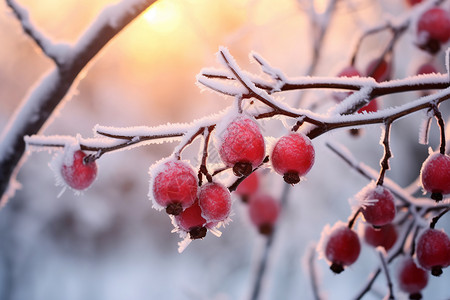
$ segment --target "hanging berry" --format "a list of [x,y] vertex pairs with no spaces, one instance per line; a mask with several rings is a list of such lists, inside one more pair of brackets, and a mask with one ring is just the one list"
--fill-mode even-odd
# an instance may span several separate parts
[[236,190],[236,194],[238,194],[241,198],[244,203],[248,202],[249,197],[256,192],[259,186],[259,177],[258,172],[253,172],[239,184]]
[[409,294],[409,299],[422,299],[421,291],[427,286],[428,282],[428,273],[424,270],[416,265],[412,258],[408,257],[399,262],[398,266],[397,275],[397,279],[400,289],[405,293]]
[[202,211],[197,201],[193,205],[187,208],[179,214],[180,215],[175,216],[175,223],[180,229],[189,234],[190,239],[200,239],[206,236],[207,230],[206,226],[207,222],[202,216]]
[[437,201],[441,201],[444,194],[450,194],[450,156],[444,154],[438,153],[434,153],[427,158],[424,162],[420,171],[421,177],[421,183],[424,191],[431,193],[431,198]]
[[396,214],[396,209],[395,204],[394,197],[390,191],[386,188],[382,186],[376,184],[372,182],[364,188],[358,193],[357,198],[361,204],[361,211],[364,216],[365,220],[373,226],[378,227],[391,223],[394,218]]
[[435,229],[426,229],[419,238],[417,242],[416,250],[416,254],[418,262],[423,269],[431,270],[432,275],[436,276],[440,276],[442,273],[442,268],[447,268],[450,264],[450,240],[448,236],[445,232]]
[[249,202],[249,212],[250,218],[253,224],[257,227],[259,232],[264,235],[270,235],[273,231],[274,226],[278,218],[280,210],[280,206],[279,202],[272,197],[266,194],[259,193],[250,197]]
[[441,45],[447,42],[450,38],[450,13],[442,8],[434,7],[424,12],[419,18],[417,25],[417,41],[418,47],[432,54],[437,53],[441,49]]
[[328,237],[325,245],[325,256],[331,264],[330,268],[334,273],[338,274],[342,272],[346,266],[353,264],[358,258],[360,253],[361,248],[359,239],[357,234],[351,229],[344,225],[333,228]]
[[72,188],[78,190],[84,190],[88,188],[92,183],[95,179],[97,174],[97,166],[95,160],[87,160],[86,154],[82,150],[78,150],[73,153],[73,158],[70,165],[66,162],[64,162],[61,167],[61,175],[65,182]]
[[209,222],[215,223],[225,221],[229,217],[231,210],[231,196],[229,191],[226,187],[219,183],[212,182],[204,184],[200,189],[199,194],[199,205],[202,211],[202,216]]
[[286,182],[290,184],[295,184],[300,181],[300,177],[305,175],[313,167],[315,156],[315,151],[311,141],[307,136],[302,133],[297,133],[294,132],[282,137],[276,142],[271,155],[272,166],[277,173],[281,174]]
[[364,239],[366,243],[374,247],[378,247],[379,246],[383,247],[388,252],[396,242],[398,236],[396,228],[391,222],[389,224],[382,226],[379,228],[374,228],[373,226],[365,225],[364,234]]
[[198,180],[196,174],[187,162],[176,160],[172,160],[153,166],[150,172],[153,175],[151,181],[151,194],[155,203],[155,207],[165,208],[167,213],[173,215],[178,215],[186,208],[192,205],[197,198],[198,184]]
[[248,116],[241,114],[232,121],[228,123],[223,131],[218,126],[216,135],[218,142],[219,154],[222,160],[227,166],[232,167],[235,175],[240,177],[241,176],[250,174],[253,169],[263,162],[265,154],[265,143],[258,124],[253,119]]

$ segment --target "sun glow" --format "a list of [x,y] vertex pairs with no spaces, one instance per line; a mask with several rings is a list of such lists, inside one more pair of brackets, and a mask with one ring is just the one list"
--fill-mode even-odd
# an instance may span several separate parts
[[175,30],[181,21],[182,16],[179,5],[178,5],[170,1],[161,0],[156,2],[148,8],[145,12],[143,16],[149,25],[153,27],[155,31],[162,33],[167,33]]

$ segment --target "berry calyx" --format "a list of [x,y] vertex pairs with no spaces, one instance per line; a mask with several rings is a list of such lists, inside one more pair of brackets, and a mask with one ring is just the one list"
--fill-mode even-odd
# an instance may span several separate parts
[[364,239],[366,243],[374,247],[382,246],[386,251],[389,251],[395,243],[397,239],[398,235],[395,226],[391,223],[383,226],[379,228],[375,228],[371,226],[366,225],[364,231]]
[[256,192],[259,186],[259,176],[257,172],[253,172],[239,184],[236,190],[236,192],[241,198],[244,203],[247,203],[250,196]]
[[392,194],[389,190],[382,186],[376,185],[373,182],[361,190],[357,197],[362,204],[361,211],[364,216],[365,220],[373,226],[378,227],[391,223],[394,218],[396,214],[396,210],[394,198]]
[[421,15],[417,23],[418,47],[433,54],[437,53],[440,49],[442,44],[447,42],[450,38],[450,13],[442,8],[435,7],[428,10]]
[[325,256],[331,263],[330,269],[337,274],[341,273],[344,269],[344,267],[353,264],[357,259],[360,253],[361,248],[359,239],[357,234],[351,229],[346,226],[341,226],[335,228],[330,234],[327,242],[325,246]]
[[438,153],[434,153],[427,158],[424,162],[420,171],[421,177],[421,182],[423,189],[427,192],[431,192],[431,198],[438,202],[442,200],[444,194],[450,194],[450,156],[444,154]]
[[73,159],[71,164],[67,164],[63,163],[61,170],[61,175],[65,182],[72,188],[78,190],[84,190],[88,188],[92,183],[95,179],[97,174],[97,166],[95,160],[88,160],[86,155],[82,150],[78,150],[73,153]]
[[229,191],[226,187],[219,183],[212,182],[204,184],[200,189],[199,194],[199,205],[202,211],[202,216],[206,219],[208,223],[215,222],[220,222],[225,221],[228,217],[231,211],[231,195]]
[[397,278],[399,285],[400,289],[404,292],[409,294],[409,299],[422,299],[421,291],[427,286],[428,280],[428,273],[424,270],[418,267],[415,263],[412,258],[408,257],[400,262],[398,267]]
[[440,276],[442,273],[442,268],[447,268],[450,264],[450,240],[448,236],[445,232],[435,229],[426,229],[419,238],[417,242],[416,254],[418,263],[425,269],[431,270],[432,275],[436,276]]
[[271,154],[271,159],[272,165],[275,171],[283,176],[286,183],[295,184],[300,181],[300,177],[308,173],[314,163],[315,155],[315,151],[310,139],[302,133],[295,133],[293,132],[280,138],[276,143]]
[[256,121],[245,115],[240,115],[227,125],[223,133],[218,131],[218,134],[224,134],[218,138],[219,142],[219,154],[223,162],[229,167],[233,167],[233,171],[236,176],[241,176],[250,174],[253,169],[259,165],[263,161],[265,154],[265,143],[259,127]]
[[187,208],[178,215],[175,218],[176,223],[180,229],[188,233],[191,240],[192,239],[200,239],[206,236],[207,230],[206,225],[207,221],[202,217],[202,211],[197,201],[193,205]]
[[197,198],[198,184],[198,179],[192,168],[184,161],[175,160],[173,161],[168,161],[160,165],[154,166],[154,173],[151,190],[153,195],[153,199],[157,207],[165,208],[167,213],[171,215],[178,215],[186,208],[192,205]]
[[279,202],[269,195],[258,193],[249,198],[249,212],[250,218],[253,224],[257,227],[259,232],[264,235],[271,235],[273,231],[274,227],[279,215],[280,210],[280,206]]

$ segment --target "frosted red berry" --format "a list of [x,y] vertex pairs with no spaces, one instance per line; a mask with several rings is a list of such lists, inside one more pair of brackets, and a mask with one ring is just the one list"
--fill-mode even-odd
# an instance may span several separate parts
[[418,46],[422,49],[434,54],[438,52],[441,48],[441,44],[446,43],[450,38],[450,13],[442,8],[435,7],[428,10],[421,15],[419,19],[417,24]]
[[236,192],[241,198],[243,202],[248,202],[249,197],[257,191],[259,186],[259,177],[258,172],[253,172],[239,184],[236,190]]
[[416,73],[417,75],[428,74],[438,73],[438,71],[435,66],[429,63],[425,63],[421,65],[420,65]]
[[416,250],[417,261],[424,269],[431,270],[432,275],[437,276],[442,275],[442,268],[447,268],[450,264],[450,240],[448,236],[445,232],[435,229],[426,229],[422,234],[417,241]]
[[193,205],[187,208],[178,215],[175,218],[176,223],[180,229],[188,233],[191,239],[198,239],[202,238],[206,236],[207,230],[206,226],[207,222],[202,215],[202,211],[197,201]]
[[362,203],[361,211],[364,216],[365,220],[373,226],[377,227],[385,225],[392,222],[396,214],[396,209],[395,204],[394,197],[390,191],[385,187],[373,184],[370,184],[362,190],[358,195],[359,199]]
[[416,265],[412,258],[409,257],[399,262],[397,273],[397,279],[399,287],[405,293],[409,294],[409,299],[422,299],[421,291],[427,286],[428,280],[428,273],[424,270]]
[[345,266],[348,266],[352,264],[358,259],[360,252],[361,248],[359,239],[357,234],[351,229],[346,226],[342,226],[334,229],[330,234],[327,242],[325,246],[325,256],[331,263],[330,269],[337,274],[342,272]]
[[374,228],[373,226],[366,225],[364,231],[364,239],[366,243],[374,247],[378,247],[379,246],[383,247],[388,252],[396,242],[398,236],[397,231],[394,225],[391,223],[378,228]]
[[370,62],[369,63],[366,70],[366,75],[373,78],[378,82],[389,80],[392,72],[392,64],[385,59],[375,59]]
[[424,191],[431,193],[431,198],[437,201],[441,201],[444,194],[450,194],[450,156],[444,154],[438,153],[434,153],[427,158],[424,162],[420,171],[421,177],[421,183]]
[[183,161],[174,160],[166,162],[162,165],[156,167],[152,187],[153,198],[157,205],[166,209],[167,214],[178,215],[186,208],[192,205],[197,198],[198,184],[197,176],[189,164]]
[[95,160],[88,160],[86,155],[82,150],[78,150],[74,152],[73,157],[72,164],[63,164],[61,168],[61,175],[65,182],[72,188],[78,190],[84,190],[88,188],[92,183],[95,179],[97,174],[97,166]]
[[250,218],[253,224],[257,227],[259,232],[264,235],[270,235],[273,231],[274,226],[278,218],[280,210],[280,206],[279,202],[272,197],[266,194],[258,193],[249,198],[249,203],[249,207],[248,207]]
[[249,117],[244,115],[240,115],[227,125],[223,133],[219,131],[219,154],[223,162],[229,167],[233,167],[233,171],[236,176],[249,175],[253,168],[254,168],[261,164],[265,155],[265,142],[258,125],[254,120]]
[[202,212],[202,216],[209,222],[219,222],[224,221],[228,218],[231,211],[231,195],[229,191],[226,187],[219,183],[210,182],[205,184],[200,188],[199,195],[199,204],[201,208]]
[[300,182],[300,177],[308,173],[314,163],[315,155],[315,151],[311,141],[307,136],[302,133],[291,133],[280,138],[276,143],[271,154],[271,159],[272,165],[275,171],[283,176],[286,183],[293,184]]

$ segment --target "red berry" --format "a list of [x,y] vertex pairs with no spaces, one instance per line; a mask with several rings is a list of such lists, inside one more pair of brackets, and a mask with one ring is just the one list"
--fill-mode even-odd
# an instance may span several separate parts
[[428,10],[421,15],[417,23],[418,45],[421,49],[425,50],[431,53],[437,53],[440,49],[441,44],[446,43],[450,38],[450,13],[447,11],[437,7],[435,7]]
[[392,222],[396,214],[396,209],[393,195],[390,191],[382,186],[376,185],[371,183],[362,190],[358,195],[359,200],[362,202],[361,212],[362,212],[366,221],[376,227],[382,226]]
[[366,243],[374,247],[382,246],[386,251],[390,250],[395,243],[397,239],[397,231],[394,225],[391,223],[380,227],[377,229],[372,226],[365,226],[364,237]]
[[336,273],[340,273],[344,270],[344,266],[348,266],[354,263],[357,259],[360,253],[361,248],[358,236],[354,231],[346,226],[337,227],[331,232],[325,247],[325,256],[331,263],[330,269]]
[[192,205],[197,198],[198,184],[197,177],[192,168],[185,162],[177,160],[172,161],[168,161],[161,165],[156,165],[155,170],[154,179],[152,183],[152,188],[153,198],[157,205],[157,206],[165,208],[168,214],[177,215],[184,209]]
[[421,169],[421,181],[423,189],[427,192],[432,192],[431,198],[437,201],[442,200],[444,194],[450,194],[450,156],[444,154],[438,153],[434,153],[427,158],[424,162]]
[[373,112],[377,112],[378,108],[377,99],[373,99],[366,105],[358,110],[358,113],[362,113],[364,112],[368,113]]
[[188,233],[189,233],[191,239],[199,239],[205,237],[207,232],[207,228],[205,227],[207,222],[202,216],[202,211],[197,201],[193,205],[187,208],[178,215],[175,218],[176,223],[180,229]]
[[424,0],[407,0],[406,2],[411,6],[413,6],[422,2]]
[[424,74],[428,74],[439,73],[434,65],[433,65],[429,63],[423,63],[418,69],[416,73],[418,75]]
[[433,229],[426,229],[419,238],[417,242],[416,249],[416,254],[418,262],[424,269],[431,270],[431,272],[434,276],[438,276],[442,274],[442,268],[447,268],[450,264],[450,240],[448,236],[445,232],[439,230]]
[[397,279],[399,284],[400,289],[404,292],[410,294],[409,299],[421,299],[422,297],[420,292],[427,286],[428,280],[428,273],[424,270],[418,267],[415,263],[412,258],[409,257],[399,262],[399,267],[397,275]]
[[204,184],[200,189],[199,194],[199,204],[201,208],[202,212],[202,216],[209,222],[218,222],[225,221],[228,217],[230,213],[231,209],[231,196],[229,191],[226,187],[221,184],[212,182]]
[[276,172],[284,176],[285,183],[293,184],[300,182],[300,177],[308,173],[314,163],[315,151],[310,139],[302,133],[291,133],[282,137],[276,142],[271,155],[272,166]]
[[250,218],[252,222],[258,229],[260,233],[266,235],[270,235],[273,231],[274,226],[278,218],[280,210],[280,203],[270,196],[265,194],[256,194],[250,197],[249,204],[249,212]]
[[[346,66],[341,72],[336,75],[339,77],[360,77],[361,75],[357,69],[353,66]],[[333,98],[338,102],[340,102],[353,93],[354,92],[334,92],[333,94]]]
[[73,160],[71,165],[67,164],[63,164],[61,170],[61,174],[66,183],[72,188],[78,190],[84,190],[88,188],[92,183],[95,179],[97,174],[97,166],[95,160],[89,161],[85,161],[86,154],[80,150],[76,150],[73,155]]
[[253,172],[253,173],[243,180],[238,186],[236,190],[236,193],[241,196],[242,200],[247,203],[249,197],[257,191],[259,184],[259,176],[257,172]]
[[392,64],[384,59],[374,59],[368,64],[366,72],[366,75],[373,78],[378,82],[386,81],[389,80],[392,72]]
[[258,124],[248,116],[240,115],[231,122],[227,126],[223,133],[217,132],[222,135],[219,139],[220,143],[219,148],[219,154],[223,162],[229,167],[233,167],[233,171],[236,176],[248,175],[249,173],[263,161],[265,154],[265,143]]

